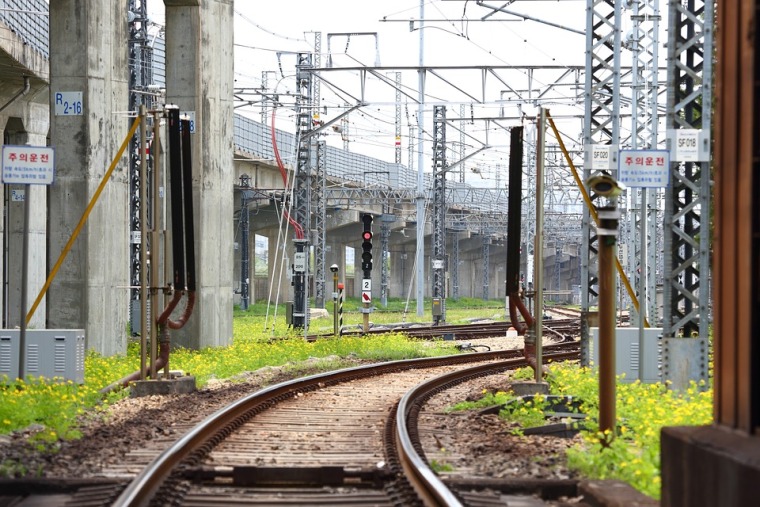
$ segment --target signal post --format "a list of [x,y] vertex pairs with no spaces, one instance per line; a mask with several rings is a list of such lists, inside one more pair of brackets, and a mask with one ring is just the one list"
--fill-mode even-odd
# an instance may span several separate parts
[[369,315],[371,312],[371,303],[372,299],[371,292],[372,249],[372,229],[373,215],[369,214],[363,214],[361,218],[363,223],[362,240],[362,269],[363,273],[362,286],[362,295],[363,333],[369,332]]

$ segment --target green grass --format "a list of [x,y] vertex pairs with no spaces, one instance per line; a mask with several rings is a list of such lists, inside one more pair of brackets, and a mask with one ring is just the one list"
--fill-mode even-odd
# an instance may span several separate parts
[[[651,384],[617,382],[616,390],[617,434],[609,445],[605,445],[610,439],[610,435],[600,433],[598,425],[598,376],[596,371],[572,363],[552,364],[547,380],[550,387],[550,394],[572,396],[583,401],[579,410],[587,416],[581,432],[582,443],[568,450],[568,465],[586,477],[594,479],[618,479],[627,482],[640,491],[656,499],[660,497],[660,429],[665,426],[708,425],[713,421],[713,391],[695,383],[686,392],[676,392],[659,383]],[[546,405],[539,399],[531,403],[526,403],[511,411],[501,410],[500,416],[507,420],[518,422],[525,428],[540,425]],[[481,399],[454,405],[450,410],[469,410],[504,404],[513,399],[514,394],[503,392],[486,392]],[[514,378],[533,378],[533,370],[526,368],[515,372]]]
[[[659,495],[660,483],[659,469],[660,429],[664,426],[709,424],[712,420],[712,390],[701,390],[696,386],[681,395],[660,384],[617,384],[617,413],[620,433],[610,446],[605,448],[598,443],[603,437],[594,426],[598,411],[597,377],[593,371],[570,364],[554,364],[548,378],[552,394],[569,395],[586,401],[582,411],[589,415],[583,443],[568,453],[569,464],[588,478],[619,478],[656,499]],[[408,339],[396,332],[365,337],[351,336],[307,342],[299,335],[287,329],[284,320],[284,307],[279,308],[276,320],[273,309],[256,303],[246,311],[234,310],[232,346],[197,350],[173,349],[170,358],[170,367],[195,376],[200,387],[212,379],[226,379],[267,366],[284,366],[295,375],[314,372],[314,366],[301,366],[306,359],[322,358],[318,365],[324,371],[342,367],[341,358],[353,357],[379,361],[456,353],[454,346],[443,341],[433,344]],[[30,378],[22,382],[0,382],[0,435],[32,426],[36,428],[35,440],[41,447],[62,439],[78,438],[77,418],[86,414],[96,417],[109,409],[109,404],[125,395],[125,391],[114,392],[104,397],[98,390],[139,369],[139,343],[130,341],[126,355],[103,357],[90,351],[86,354],[84,385]],[[463,323],[475,318],[487,317],[499,320],[505,319],[503,302],[462,298],[458,301],[447,300],[447,323]],[[370,316],[370,321],[378,324],[398,322],[430,322],[430,300],[425,301],[425,316],[416,316],[416,303],[390,299],[387,309],[378,307]],[[349,299],[344,304],[344,326],[359,325],[363,320],[358,299]],[[489,393],[466,409],[503,403],[509,396],[505,393]],[[526,422],[542,408],[538,403],[510,416]],[[310,333],[333,328],[331,318],[313,320]],[[515,373],[515,378],[533,379],[533,370],[525,369]],[[325,307],[332,312],[332,300]]]
[[[296,375],[313,371],[313,366],[303,367],[298,364],[310,358],[329,358],[320,362],[319,367],[324,371],[343,367],[339,358],[349,357],[379,361],[457,353],[452,345],[441,342],[431,347],[429,343],[409,339],[398,333],[364,337],[352,336],[307,342],[297,333],[286,328],[283,305],[275,319],[273,307],[260,304],[251,305],[247,311],[234,310],[232,346],[197,350],[173,349],[170,356],[170,368],[195,376],[200,388],[211,379],[226,379],[267,366],[287,366],[288,371]],[[86,413],[95,415],[108,409],[109,404],[126,394],[122,391],[103,396],[98,390],[140,369],[139,342],[130,340],[126,354],[109,357],[103,357],[91,351],[86,354],[84,385],[30,377],[22,381],[0,381],[0,435],[30,427],[39,428],[34,437],[41,443],[79,437],[76,423],[78,417]],[[479,300],[464,300],[452,303],[451,315],[461,319],[481,315],[488,305]],[[404,301],[392,299],[389,304],[396,312],[378,310],[370,315],[373,322],[400,322],[406,317],[399,311],[404,309]],[[357,298],[346,300],[344,325],[362,324],[362,315],[358,310],[361,306]],[[332,319],[314,319],[310,332],[317,332],[320,326],[332,329]],[[429,300],[426,315],[418,317],[414,308],[407,321],[431,322]],[[488,313],[498,313],[501,303],[492,300]],[[332,301],[327,304],[328,311],[332,310]]]

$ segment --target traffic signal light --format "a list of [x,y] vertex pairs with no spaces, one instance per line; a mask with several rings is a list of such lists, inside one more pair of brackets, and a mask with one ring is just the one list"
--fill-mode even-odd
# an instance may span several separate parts
[[373,216],[370,214],[363,214],[362,217],[363,224],[362,241],[362,268],[366,273],[372,269],[372,229]]

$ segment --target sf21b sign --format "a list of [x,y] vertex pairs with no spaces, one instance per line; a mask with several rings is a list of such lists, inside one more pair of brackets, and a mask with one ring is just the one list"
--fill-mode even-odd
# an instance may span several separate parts
[[5,145],[2,149],[2,183],[7,184],[34,184],[49,185],[53,183],[54,177],[54,151],[52,147],[19,146]]
[[669,186],[670,162],[669,152],[665,150],[620,150],[618,161],[618,181],[628,187],[660,188]]

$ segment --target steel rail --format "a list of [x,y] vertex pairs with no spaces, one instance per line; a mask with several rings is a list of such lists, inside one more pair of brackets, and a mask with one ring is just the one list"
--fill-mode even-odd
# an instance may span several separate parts
[[[477,377],[529,365],[527,359],[521,357],[497,363],[485,364],[443,375],[417,385],[407,393],[399,402],[396,415],[396,439],[398,455],[405,473],[426,506],[459,507],[463,505],[455,495],[428,465],[423,457],[417,434],[417,418],[421,404],[441,390]],[[579,358],[579,350],[569,352],[559,352],[543,355],[544,364],[551,361],[574,359]]]
[[497,360],[518,356],[522,352],[518,349],[487,352],[481,352],[433,358],[411,359],[356,367],[314,375],[281,383],[262,389],[231,404],[217,411],[180,438],[171,446],[165,450],[140,472],[116,500],[113,505],[117,507],[128,507],[147,506],[180,463],[189,462],[193,465],[229,434],[257,413],[275,404],[305,391],[317,389],[322,385],[331,385],[377,374],[416,368],[440,366],[480,361]]

